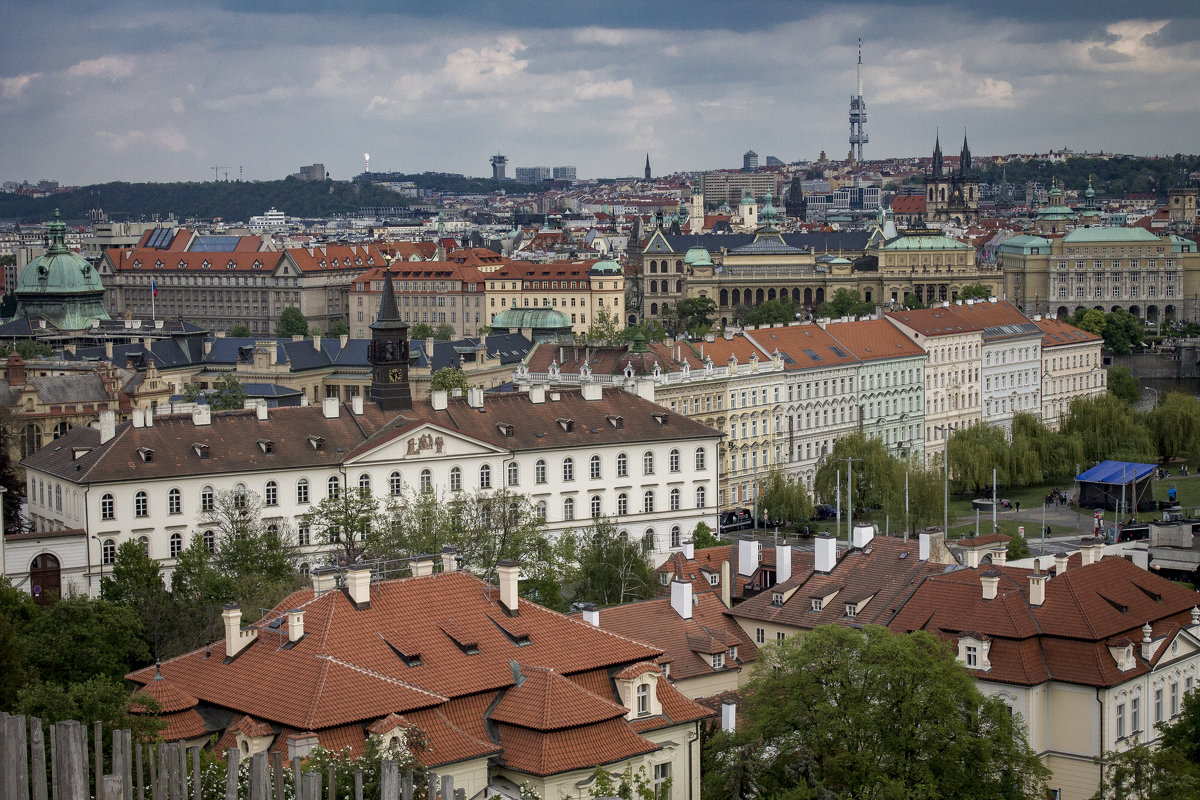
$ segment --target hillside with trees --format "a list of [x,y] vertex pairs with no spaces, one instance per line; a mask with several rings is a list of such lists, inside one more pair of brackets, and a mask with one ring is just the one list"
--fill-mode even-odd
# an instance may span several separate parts
[[1052,178],[1057,178],[1064,188],[1082,191],[1091,176],[1096,193],[1102,197],[1121,197],[1130,192],[1149,192],[1162,196],[1178,182],[1180,174],[1189,174],[1200,169],[1200,156],[1177,154],[1173,156],[1157,158],[1149,157],[1119,156],[1110,158],[1074,157],[1061,162],[1051,162],[1039,160],[976,164],[981,181],[997,184],[1004,180],[1019,185],[1031,180],[1048,186]]

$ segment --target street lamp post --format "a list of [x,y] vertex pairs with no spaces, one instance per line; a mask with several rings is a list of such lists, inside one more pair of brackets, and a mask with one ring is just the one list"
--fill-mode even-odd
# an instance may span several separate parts
[[948,538],[948,443],[948,438],[945,434],[949,428],[944,425],[934,426],[934,430],[940,432],[944,441],[943,452],[944,482],[944,504],[943,537]]

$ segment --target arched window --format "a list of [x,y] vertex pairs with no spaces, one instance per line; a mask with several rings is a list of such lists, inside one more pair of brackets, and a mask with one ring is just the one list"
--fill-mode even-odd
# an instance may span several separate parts
[[371,479],[370,475],[366,473],[361,473],[358,479],[358,484],[360,492],[366,494],[370,494],[371,490]]
[[671,528],[670,533],[670,547],[674,549],[681,547],[681,527],[677,525]]
[[170,537],[169,551],[171,559],[178,557],[182,550],[183,544],[182,535],[177,532],[173,532]]
[[101,560],[102,564],[109,565],[114,563],[117,549],[115,540],[110,538],[103,541],[102,545]]
[[678,472],[680,469],[680,452],[676,449],[672,449],[669,454],[669,472]]
[[545,521],[547,517],[547,505],[545,501],[539,501],[536,506],[536,514],[539,520]]
[[645,451],[643,455],[643,473],[646,475],[654,474],[654,455],[652,451]]
[[574,461],[572,457],[568,457],[563,460],[562,469],[562,476],[564,481],[574,481]]
[[652,553],[656,548],[656,536],[653,529],[647,529],[644,533],[642,539],[642,548],[645,553]]
[[679,488],[672,488],[669,495],[670,509],[672,511],[678,511],[680,508],[680,500],[681,494]]
[[168,493],[168,510],[169,514],[176,515],[182,513],[182,498],[181,491],[177,488],[171,488]]
[[298,504],[308,504],[310,501],[309,482],[307,478],[302,478],[297,481],[296,490],[296,499]]
[[601,514],[601,498],[598,494],[591,497],[590,505],[591,507],[591,515],[593,519],[598,518]]
[[328,478],[327,483],[327,496],[335,498],[340,495],[340,480],[338,476],[334,475]]
[[625,493],[619,493],[617,500],[617,516],[623,516],[628,514],[628,495]]
[[506,472],[506,478],[507,486],[519,486],[519,465],[514,461],[507,463]]
[[601,461],[599,455],[594,455],[590,457],[589,466],[589,474],[591,479],[595,480],[601,478]]
[[54,490],[55,509],[58,513],[62,511],[62,490],[61,485],[56,484]]
[[649,714],[649,685],[645,683],[640,683],[636,690],[636,698],[637,714],[640,716]]
[[202,535],[202,539],[205,545],[210,552],[215,552],[216,546],[216,541],[214,532],[211,530],[205,530]]
[[278,485],[276,481],[272,480],[266,483],[264,489],[264,501],[265,505],[270,506],[278,505]]
[[212,511],[214,509],[215,493],[212,486],[207,485],[202,487],[200,504],[202,512]]
[[114,496],[110,493],[106,493],[101,498],[100,504],[101,520],[113,520],[115,517],[115,507]]
[[706,449],[703,447],[697,447],[695,454],[695,469],[699,471],[706,469]]
[[705,508],[706,504],[706,489],[703,485],[696,488],[695,495],[695,502],[696,508],[701,509]]
[[149,513],[149,504],[148,493],[143,490],[139,490],[135,495],[134,505],[135,517],[147,517]]
[[144,535],[140,535],[137,540],[145,555],[148,556],[150,555],[149,550],[149,538]]
[[624,453],[619,453],[617,459],[617,477],[628,477],[628,456]]
[[236,483],[233,491],[234,499],[234,504],[236,508],[245,508],[247,500],[247,490],[244,483]]
[[546,483],[546,462],[540,458],[535,464],[535,482],[538,484],[542,484]]
[[480,466],[479,475],[479,485],[481,489],[491,489],[491,467],[487,463]]
[[451,468],[449,475],[450,490],[453,492],[460,492],[462,489],[462,469],[456,466]]
[[563,519],[566,521],[570,521],[574,520],[575,514],[575,500],[569,497],[563,500]]
[[396,496],[400,494],[402,490],[402,479],[400,473],[397,471],[393,471],[389,476],[389,491],[391,495]]
[[430,470],[427,468],[421,471],[419,478],[419,484],[421,492],[427,493],[432,491],[432,475]]
[[652,513],[655,509],[655,498],[653,490],[647,490],[644,492],[643,503],[643,507],[644,513]]

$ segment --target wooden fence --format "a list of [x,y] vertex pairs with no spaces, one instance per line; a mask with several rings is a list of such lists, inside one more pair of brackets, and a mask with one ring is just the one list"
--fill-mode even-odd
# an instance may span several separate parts
[[[146,800],[190,800],[204,800],[200,746],[187,747],[184,743],[134,743],[129,730],[114,730],[107,760],[111,770],[105,773],[105,754],[101,722],[92,723],[90,759],[88,727],[72,720],[49,725],[48,749],[41,719],[0,713],[0,800]],[[301,758],[294,759],[289,774],[284,771],[282,753],[259,752],[249,758],[248,792],[238,787],[242,760],[239,750],[231,747],[227,752],[224,800],[285,800],[285,787],[291,782],[296,800],[337,800],[334,766],[328,767],[327,774],[302,771]],[[379,800],[414,800],[414,776],[411,770],[401,774],[399,762],[383,760],[379,774]],[[454,789],[452,776],[429,774],[429,799],[434,800],[465,800],[465,791]],[[363,772],[354,773],[354,800],[363,800]]]

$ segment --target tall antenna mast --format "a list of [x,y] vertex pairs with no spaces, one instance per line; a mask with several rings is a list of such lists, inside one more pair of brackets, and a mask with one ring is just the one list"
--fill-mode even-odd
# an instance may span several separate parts
[[851,146],[851,156],[861,164],[863,157],[862,145],[869,142],[869,137],[864,129],[867,118],[865,103],[862,96],[862,59],[861,36],[858,40],[858,54],[856,94],[851,97],[849,115],[850,131],[849,142]]

